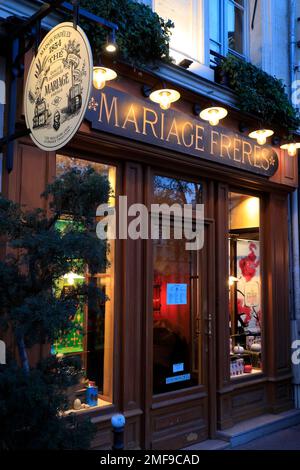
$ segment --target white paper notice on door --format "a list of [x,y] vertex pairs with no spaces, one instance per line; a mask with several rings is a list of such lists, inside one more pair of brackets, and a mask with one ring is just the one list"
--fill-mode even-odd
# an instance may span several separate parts
[[174,284],[168,283],[167,286],[167,299],[166,304],[169,305],[186,305],[187,303],[187,284]]

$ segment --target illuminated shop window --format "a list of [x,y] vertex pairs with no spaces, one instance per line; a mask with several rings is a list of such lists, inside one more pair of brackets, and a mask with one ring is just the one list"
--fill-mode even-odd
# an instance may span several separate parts
[[248,195],[230,192],[229,197],[229,282],[229,307],[230,317],[229,321],[230,333],[230,374],[233,379],[243,376],[248,376],[262,371],[262,314],[261,291],[261,256],[260,233],[260,198]]
[[[174,239],[174,232],[176,225],[182,222],[174,217],[171,226],[170,239],[159,238],[153,241],[153,393],[158,394],[198,385],[202,382],[201,358],[202,352],[201,330],[202,318],[200,294],[200,251],[186,251],[186,239]],[[156,175],[154,179],[154,204],[192,204],[201,203],[201,186],[198,184]],[[161,234],[165,223],[162,221]]]
[[[105,271],[92,277],[84,266],[76,273],[66,273],[58,283],[58,294],[65,289],[69,289],[83,282],[92,283],[100,289],[102,297],[88,304],[79,304],[74,320],[81,328],[58,340],[52,347],[53,352],[62,354],[77,355],[81,357],[86,380],[94,384],[98,391],[98,406],[104,406],[112,403],[113,371],[114,290],[115,247],[112,240],[109,245],[108,256],[108,266]],[[77,158],[73,158],[61,155],[56,155],[56,171],[57,177],[72,168],[85,168],[89,166],[108,178],[113,192],[115,191],[116,167],[100,163],[92,162]],[[86,389],[82,386],[76,392],[76,397],[86,404]],[[58,223],[59,228],[63,230],[70,222],[61,219]],[[115,204],[113,194],[109,202],[111,206]]]
[[[171,19],[175,26],[172,30],[172,34],[170,40],[170,54],[173,59],[175,59],[176,63],[180,63],[183,59],[187,58],[193,61],[203,63],[203,49],[204,47],[202,33],[203,33],[201,12],[201,0],[153,0],[153,8],[164,20]],[[195,65],[194,63],[189,70],[192,70]]]

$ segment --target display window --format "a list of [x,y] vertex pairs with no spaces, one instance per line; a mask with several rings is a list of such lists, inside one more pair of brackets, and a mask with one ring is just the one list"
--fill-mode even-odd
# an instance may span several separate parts
[[[180,217],[171,218],[170,238],[166,239],[162,236],[166,221],[161,220],[161,229],[159,238],[153,241],[153,364],[153,394],[159,394],[201,384],[201,319],[200,296],[200,271],[199,252],[186,250],[186,238],[176,239],[175,232],[181,223]],[[154,176],[154,200],[156,204],[180,205],[201,203],[202,191],[201,185],[189,182],[162,176]]]
[[229,308],[230,316],[229,320],[230,336],[230,374],[232,379],[255,374],[262,372],[262,324],[263,318],[261,292],[261,260],[260,225],[260,198],[248,195],[230,192],[229,197],[229,288]]
[[[71,289],[84,282],[96,286],[101,294],[101,298],[86,303],[78,301],[78,308],[73,320],[76,326],[72,332],[66,336],[58,339],[52,347],[52,353],[68,355],[79,355],[82,361],[84,376],[82,383],[74,391],[71,402],[72,411],[86,409],[85,405],[94,406],[105,406],[111,404],[113,399],[113,371],[114,293],[115,251],[114,241],[110,241],[107,252],[108,264],[104,271],[92,276],[85,265],[81,270],[76,268],[76,273],[67,273],[57,282],[57,292],[59,296],[65,289]],[[107,176],[111,186],[112,192],[109,202],[110,206],[114,206],[115,200],[114,195],[115,191],[116,171],[115,167],[108,165],[62,155],[56,155],[56,171],[57,177],[73,167],[83,169],[90,166],[103,175]],[[67,219],[58,221],[59,229],[64,230],[71,223]],[[79,406],[79,399],[82,406]]]

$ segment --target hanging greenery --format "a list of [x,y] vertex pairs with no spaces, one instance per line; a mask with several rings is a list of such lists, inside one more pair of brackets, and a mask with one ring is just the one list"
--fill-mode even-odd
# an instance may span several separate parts
[[285,86],[282,81],[268,74],[250,63],[232,56],[227,56],[220,64],[217,71],[238,96],[239,106],[242,111],[256,115],[259,117],[263,125],[269,125],[283,128],[290,133],[297,130],[300,125],[300,119],[298,111],[291,104],[285,90]]
[[[117,24],[119,29],[116,34],[116,40],[120,57],[132,65],[138,66],[153,65],[159,61],[171,62],[172,60],[169,54],[169,43],[174,25],[171,20],[164,20],[148,6],[137,1],[129,0],[80,0],[80,6],[97,15]],[[288,135],[300,127],[300,117],[297,110],[291,104],[286,93],[283,81],[269,75],[250,63],[232,56],[225,57],[217,68],[217,72],[223,81],[230,86],[237,95],[241,111],[256,115],[264,125],[284,128]],[[107,37],[107,30],[88,21],[81,19],[81,25],[86,32],[90,40],[96,62],[103,52]]]
[[[116,34],[116,39],[120,56],[125,60],[132,64],[140,66],[162,60],[167,62],[171,61],[169,54],[169,45],[171,30],[175,25],[169,20],[165,21],[147,5],[131,0],[80,0],[80,6],[97,15],[117,24],[119,29]],[[101,56],[107,37],[107,32],[104,28],[95,26],[92,22],[81,20],[80,24],[86,32],[91,43],[95,59],[97,61],[97,55]]]

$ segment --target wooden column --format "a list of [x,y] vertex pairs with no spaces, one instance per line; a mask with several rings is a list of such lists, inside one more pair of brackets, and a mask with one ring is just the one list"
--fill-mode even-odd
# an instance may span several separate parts
[[229,316],[228,265],[229,254],[228,249],[228,186],[224,184],[218,184],[216,190],[216,205],[215,209],[216,231],[216,303],[217,337],[217,362],[216,366],[217,374],[217,428],[229,427],[233,424],[231,408],[231,396],[229,393],[233,388],[230,379],[230,352],[229,343],[230,339],[229,324]]
[[[121,397],[122,409],[127,419],[126,430],[126,448],[136,448],[141,447],[140,439],[142,431],[141,424],[142,407],[141,392],[143,372],[141,366],[142,357],[141,353],[142,335],[143,297],[143,282],[142,261],[143,257],[142,242],[140,239],[136,240],[124,240],[124,261],[123,270],[124,274],[123,285],[123,306],[121,315],[122,329],[122,364]],[[143,202],[143,177],[141,165],[129,162],[125,164],[124,181],[124,193],[128,198],[128,208],[131,204]]]
[[268,378],[268,403],[271,411],[278,412],[291,407],[291,346],[289,312],[289,287],[288,234],[288,202],[286,194],[271,193],[265,207],[264,214],[263,237],[264,255],[264,280],[263,293],[265,300],[264,330],[265,334],[265,368]]

